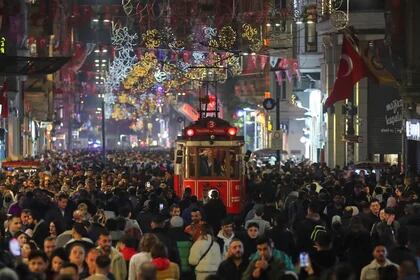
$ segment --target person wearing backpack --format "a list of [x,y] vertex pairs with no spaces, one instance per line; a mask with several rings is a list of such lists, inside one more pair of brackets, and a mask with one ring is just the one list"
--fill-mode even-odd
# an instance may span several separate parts
[[189,264],[195,267],[196,280],[203,280],[209,275],[216,274],[219,266],[222,261],[221,249],[218,243],[215,239],[213,235],[211,226],[207,224],[203,224],[200,235],[196,242],[192,246],[190,251],[189,260]]

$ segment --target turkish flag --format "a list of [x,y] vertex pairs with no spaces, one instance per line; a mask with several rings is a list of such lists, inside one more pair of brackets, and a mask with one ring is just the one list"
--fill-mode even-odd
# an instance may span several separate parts
[[338,101],[344,100],[352,96],[354,85],[360,80],[366,76],[366,70],[365,65],[363,59],[359,53],[355,49],[353,44],[348,37],[344,34],[343,40],[341,57],[336,79],[331,93],[327,99],[325,103],[325,109],[331,106]]

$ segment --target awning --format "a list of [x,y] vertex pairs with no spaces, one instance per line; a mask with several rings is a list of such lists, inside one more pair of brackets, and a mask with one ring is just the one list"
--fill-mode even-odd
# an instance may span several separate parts
[[57,71],[69,61],[71,57],[32,57],[10,56],[0,56],[0,75],[42,75],[51,74]]

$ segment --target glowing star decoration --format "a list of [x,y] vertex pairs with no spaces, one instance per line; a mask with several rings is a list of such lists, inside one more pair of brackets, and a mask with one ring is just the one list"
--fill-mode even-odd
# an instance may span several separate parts
[[159,68],[154,74],[154,76],[156,80],[158,83],[162,83],[168,78],[168,74],[166,72],[162,71]]
[[203,28],[204,36],[205,38],[209,40],[210,40],[216,37],[217,35],[217,30],[215,28],[211,27],[205,27]]
[[145,34],[142,35],[143,40],[146,47],[149,48],[157,48],[160,46],[161,42],[159,34],[159,31],[156,29],[150,29],[152,30],[147,30]]
[[225,26],[220,30],[219,35],[219,46],[223,49],[228,49],[232,48],[236,41],[236,33],[231,26]]
[[205,54],[202,52],[193,52],[192,57],[193,55],[194,62],[197,64],[202,64],[205,60]]

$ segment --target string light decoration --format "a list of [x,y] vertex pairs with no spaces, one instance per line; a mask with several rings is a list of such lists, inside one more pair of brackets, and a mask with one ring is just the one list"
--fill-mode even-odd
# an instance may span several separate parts
[[137,39],[138,41],[138,36],[136,33],[132,34],[129,33],[127,27],[118,27],[118,25],[114,23],[112,25],[112,31],[111,42],[115,49],[116,50],[120,50],[124,48],[129,49],[133,49],[136,44]]
[[145,34],[142,35],[143,40],[146,47],[151,49],[156,48],[157,48],[161,45],[161,41],[159,33],[160,32],[156,29],[150,29],[152,30],[147,30]]
[[217,35],[217,29],[212,27],[203,27],[203,29],[204,37],[209,40],[210,40],[216,37]]
[[246,23],[242,25],[242,37],[247,40],[250,41],[252,41],[258,34],[258,33],[257,29],[253,27],[249,24]]
[[[104,86],[104,102],[105,108],[104,112],[107,119],[113,117],[114,109],[114,105],[116,102],[116,97],[113,92],[118,89],[122,81],[127,77],[137,60],[137,57],[134,52],[134,48],[138,39],[138,35],[136,33],[130,34],[127,27],[121,27],[113,23],[112,28],[111,42],[116,52],[114,60],[110,64],[105,77]],[[118,112],[118,118],[124,117],[123,113]]]
[[249,49],[253,52],[258,52],[262,49],[263,43],[260,39],[258,35],[258,29],[254,27],[247,23],[242,25],[242,37],[248,44]]
[[220,48],[225,49],[231,49],[234,45],[236,41],[237,34],[236,33],[231,26],[223,26],[219,33],[219,44]]
[[168,75],[166,72],[162,71],[159,69],[154,73],[154,76],[156,80],[159,83],[163,83],[166,79],[167,81]]
[[206,58],[204,52],[196,51],[192,53],[192,54],[194,61],[195,64],[202,64],[205,60]]

